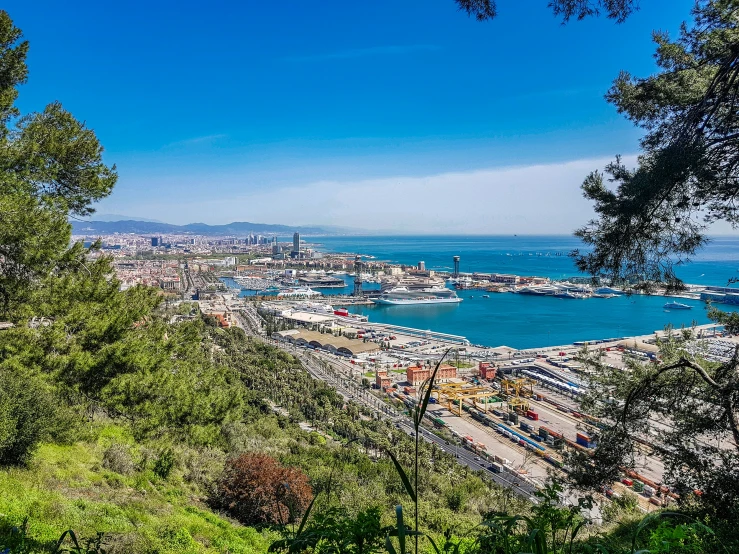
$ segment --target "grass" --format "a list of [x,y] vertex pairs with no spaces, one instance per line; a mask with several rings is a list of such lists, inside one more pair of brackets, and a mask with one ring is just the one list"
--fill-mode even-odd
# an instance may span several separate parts
[[66,446],[42,445],[28,467],[0,471],[0,550],[12,544],[14,527],[19,528],[28,517],[27,537],[31,552],[48,552],[64,531],[71,528],[82,538],[94,537],[97,532],[104,532],[108,541],[129,546],[127,550],[163,553],[264,553],[276,536],[236,524],[210,511],[199,496],[197,490],[183,482],[181,476],[174,474],[165,482],[148,469],[125,476],[102,467],[102,453],[112,441],[131,445],[130,438],[120,427],[110,426],[102,430],[97,441]]

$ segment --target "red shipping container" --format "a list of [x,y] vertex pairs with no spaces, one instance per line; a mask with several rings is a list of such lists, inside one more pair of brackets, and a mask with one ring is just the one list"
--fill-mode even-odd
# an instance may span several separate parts
[[621,482],[625,485],[631,487],[633,484],[633,480],[627,478],[623,478]]

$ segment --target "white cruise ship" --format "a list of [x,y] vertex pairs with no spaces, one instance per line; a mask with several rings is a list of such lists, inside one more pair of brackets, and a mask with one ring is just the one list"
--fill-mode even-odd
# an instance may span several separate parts
[[458,303],[463,300],[458,297],[454,291],[442,286],[437,286],[420,289],[409,289],[406,287],[396,287],[386,290],[377,298],[372,299],[373,303],[387,305],[422,305],[444,303]]

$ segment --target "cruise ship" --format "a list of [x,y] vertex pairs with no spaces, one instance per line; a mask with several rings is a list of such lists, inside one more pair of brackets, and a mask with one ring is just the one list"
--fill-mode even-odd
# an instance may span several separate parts
[[442,286],[436,286],[420,289],[410,289],[406,287],[396,287],[383,291],[379,297],[371,299],[374,303],[385,305],[421,305],[447,303],[458,303],[463,300],[458,297],[454,291]]

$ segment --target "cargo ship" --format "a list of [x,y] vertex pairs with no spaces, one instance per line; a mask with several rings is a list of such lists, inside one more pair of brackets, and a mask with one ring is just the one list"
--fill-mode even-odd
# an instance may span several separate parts
[[386,290],[378,297],[372,299],[373,303],[384,305],[422,305],[448,303],[458,303],[462,301],[454,291],[442,286],[435,286],[421,289],[410,289],[406,287],[396,287]]

